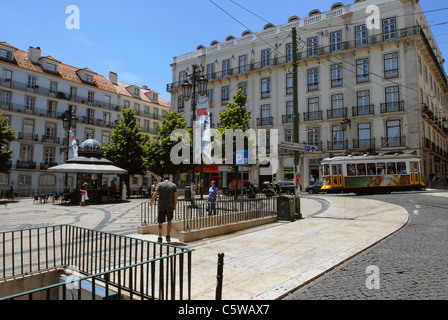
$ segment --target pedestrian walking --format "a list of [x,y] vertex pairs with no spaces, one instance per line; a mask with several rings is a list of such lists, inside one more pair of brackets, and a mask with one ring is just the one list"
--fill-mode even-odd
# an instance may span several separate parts
[[80,191],[80,206],[85,206],[86,204],[86,200],[88,200],[87,190],[86,187],[86,183],[85,183],[81,186]]
[[158,183],[153,194],[150,203],[151,207],[158,195],[159,196],[158,205],[158,242],[163,242],[162,233],[163,223],[167,221],[167,231],[166,240],[168,243],[172,241],[170,235],[172,227],[172,221],[174,213],[176,209],[178,196],[176,184],[170,182],[168,177],[165,177],[162,182]]
[[429,179],[428,189],[429,188],[433,188],[435,179],[435,176],[433,172],[430,172]]
[[115,201],[115,199],[117,191],[117,187],[114,181],[112,181],[111,184],[111,189],[112,201]]
[[124,180],[123,182],[122,180],[121,193],[121,199],[122,201],[126,201],[127,191],[126,187],[127,189],[127,187]]
[[154,180],[152,185],[151,187],[150,194],[151,198],[154,193],[158,182],[156,181],[158,180]]
[[219,195],[218,187],[216,187],[216,182],[214,181],[211,182],[211,186],[209,189],[209,211],[208,215],[212,215],[212,211],[213,211],[213,215],[216,215],[216,201],[217,195],[221,201],[220,193]]

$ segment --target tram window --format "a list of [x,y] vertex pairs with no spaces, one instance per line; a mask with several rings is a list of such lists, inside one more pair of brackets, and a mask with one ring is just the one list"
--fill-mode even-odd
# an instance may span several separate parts
[[397,163],[397,165],[398,173],[403,174],[407,174],[406,167],[406,163],[402,162],[401,162]]
[[385,163],[377,163],[377,175],[384,175],[385,173]]
[[354,164],[347,164],[347,175],[350,176],[355,176],[356,174],[356,165]]
[[368,163],[367,166],[367,175],[375,175],[375,164],[373,163]]
[[366,164],[357,164],[357,174],[358,176],[362,176],[366,175]]
[[324,176],[326,176],[330,175],[330,168],[329,164],[325,164],[324,167]]
[[419,172],[418,168],[419,168],[418,162],[410,162],[410,168],[411,172]]
[[339,165],[332,165],[332,175],[342,175],[342,167],[339,163]]
[[395,174],[396,172],[396,163],[389,162],[388,164],[387,162],[387,174]]

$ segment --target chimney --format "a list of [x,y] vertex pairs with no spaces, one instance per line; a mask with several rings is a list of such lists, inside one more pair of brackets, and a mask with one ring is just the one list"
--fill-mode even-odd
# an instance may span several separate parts
[[109,72],[109,79],[111,83],[117,85],[118,77],[117,73],[113,72]]
[[29,60],[33,63],[39,63],[39,59],[41,58],[41,51],[40,47],[33,48],[35,47],[30,46],[28,52],[28,56]]

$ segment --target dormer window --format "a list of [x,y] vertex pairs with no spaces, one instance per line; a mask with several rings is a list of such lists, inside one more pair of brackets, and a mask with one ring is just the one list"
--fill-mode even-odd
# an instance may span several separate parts
[[55,64],[47,62],[45,68],[47,70],[52,72],[56,72],[57,70],[57,66]]
[[138,87],[134,87],[133,92],[134,96],[139,96],[140,94],[140,89]]
[[37,60],[45,72],[51,72],[49,73],[57,74],[58,72],[58,66],[60,63],[60,61],[59,61],[54,58],[50,56],[45,56],[47,57],[42,57]]
[[95,73],[91,70],[87,68],[83,68],[85,69],[80,69],[76,71],[76,72],[82,81],[89,84],[95,84],[94,79],[94,77]]
[[2,49],[0,49],[0,57],[8,60],[13,60],[13,53],[10,51]]
[[158,101],[158,94],[154,93],[153,94],[153,99],[152,100],[156,102]]
[[91,83],[93,83],[93,76],[89,74],[84,74],[84,81]]

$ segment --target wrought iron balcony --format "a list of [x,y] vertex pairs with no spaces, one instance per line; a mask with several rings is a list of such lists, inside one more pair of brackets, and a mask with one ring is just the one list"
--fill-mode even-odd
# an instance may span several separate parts
[[316,111],[312,112],[305,112],[304,115],[304,121],[322,121],[322,111]]
[[342,150],[347,150],[348,146],[348,141],[346,140],[334,140],[330,141],[327,141],[327,150],[335,150],[333,151]]
[[25,161],[17,160],[16,168],[19,169],[36,169],[36,162],[32,161]]
[[406,137],[404,136],[399,136],[395,137],[382,137],[382,148],[390,148],[405,147],[406,143]]
[[327,110],[327,119],[333,119],[342,118],[346,118],[347,116],[347,109],[345,106],[344,108],[340,108],[332,109]]
[[404,112],[404,101],[395,101],[393,102],[381,103],[381,107],[380,110],[382,114],[389,113]]
[[294,117],[294,115],[292,114],[285,114],[287,115],[282,115],[282,124],[284,124],[293,123]]
[[375,139],[373,138],[371,139],[354,139],[353,142],[353,148],[356,149],[364,149],[375,148]]
[[257,126],[261,127],[264,126],[272,126],[273,124],[273,117],[260,117],[262,118],[257,118]]
[[374,109],[375,109],[373,104],[369,105],[361,106],[353,106],[352,109],[352,115],[355,116],[367,116],[374,115]]

